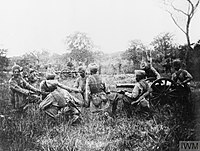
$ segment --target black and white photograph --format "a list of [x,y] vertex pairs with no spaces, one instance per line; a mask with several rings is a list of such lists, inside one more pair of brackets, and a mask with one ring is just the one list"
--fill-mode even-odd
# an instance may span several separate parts
[[0,0],[0,151],[200,151],[200,4],[200,0]]

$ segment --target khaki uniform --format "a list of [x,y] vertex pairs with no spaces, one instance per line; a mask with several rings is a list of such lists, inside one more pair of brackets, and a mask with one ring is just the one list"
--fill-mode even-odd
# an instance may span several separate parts
[[[188,83],[189,81],[190,82],[193,78],[191,74],[187,71],[182,69],[179,69],[179,70],[172,74],[172,80],[178,83],[180,83],[183,85],[178,88],[183,92],[180,92],[186,96],[188,96],[191,91],[189,86]],[[188,81],[188,82],[184,82],[187,81]]]
[[157,72],[155,68],[151,67],[149,68],[144,68],[143,70],[145,71],[146,77],[147,78],[153,78],[155,79],[153,80],[158,79],[160,78],[160,74]]
[[58,114],[65,113],[70,113],[71,116],[74,121],[79,118],[80,113],[80,109],[77,106],[78,103],[79,105],[81,101],[76,98],[69,93],[68,91],[69,91],[73,90],[66,86],[61,84],[56,80],[43,80],[40,85],[40,89],[45,92],[49,92],[49,94],[47,95],[43,95],[42,98],[43,101],[39,104],[40,109],[44,110],[47,114],[53,118],[55,118],[60,115]]
[[180,82],[181,83],[188,79],[188,78],[191,79],[193,78],[191,74],[187,71],[182,69],[179,69],[179,70],[172,74],[172,80],[176,82]]
[[81,92],[83,99],[84,100],[85,100],[85,96],[86,82],[87,76],[83,77],[85,78],[79,77],[77,78],[75,83],[74,87],[79,89],[83,92]]
[[143,107],[148,107],[149,109],[149,103],[146,98],[149,91],[149,86],[147,82],[143,80],[140,80],[140,81],[136,83],[132,91],[132,93],[126,92],[125,91],[124,103],[124,107],[127,112],[128,116],[131,116],[132,115],[132,111],[131,104],[139,105]]
[[12,77],[9,81],[10,95],[10,100],[12,104],[15,109],[23,110],[24,107],[28,104],[30,100],[27,99],[28,96],[30,91],[29,90],[36,92],[40,91],[38,90],[32,86],[27,82],[20,76],[16,78]]
[[91,111],[94,112],[106,109],[107,107],[108,109],[109,104],[105,91],[105,85],[102,81],[101,77],[98,75],[96,74],[92,74],[94,75],[89,75],[86,81],[86,100],[87,102],[90,106]]

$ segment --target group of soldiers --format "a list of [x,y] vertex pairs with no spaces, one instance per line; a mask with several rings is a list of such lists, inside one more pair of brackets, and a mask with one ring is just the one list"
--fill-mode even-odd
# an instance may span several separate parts
[[[81,108],[89,108],[92,113],[100,112],[104,112],[108,115],[114,118],[117,115],[116,110],[117,112],[118,102],[121,100],[123,103],[123,108],[128,118],[131,117],[135,107],[140,106],[141,110],[150,111],[149,98],[149,94],[150,96],[152,80],[160,79],[160,75],[152,65],[148,62],[142,62],[139,70],[135,70],[136,82],[132,92],[122,90],[115,92],[110,91],[109,88],[103,80],[100,74],[98,74],[98,65],[94,63],[89,64],[87,68],[84,66],[80,66],[78,69],[79,76],[76,80],[74,87],[70,87],[59,82],[56,77],[56,74],[52,73],[47,73],[45,80],[41,81],[40,88],[37,88],[29,82],[22,77],[21,72],[21,67],[18,65],[14,65],[12,68],[12,76],[9,81],[10,91],[10,99],[14,109],[18,110],[20,112],[24,112],[26,108],[30,101],[27,96],[34,94],[39,99],[39,108],[51,117],[55,119],[61,115],[68,115],[73,123],[79,122],[81,119]],[[191,74],[187,71],[181,68],[181,61],[177,59],[173,62],[174,72],[172,75],[172,80],[178,83],[184,87],[188,89],[188,83],[193,79]],[[82,97],[81,101],[73,95],[70,92],[81,93]],[[37,80],[34,77],[34,71],[30,72],[33,81]],[[89,72],[89,74],[86,74],[86,68]],[[150,82],[147,81],[148,78]]]

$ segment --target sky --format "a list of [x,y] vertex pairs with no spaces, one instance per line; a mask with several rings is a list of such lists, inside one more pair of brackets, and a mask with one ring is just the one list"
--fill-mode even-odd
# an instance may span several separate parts
[[[175,35],[175,41],[178,43],[186,43],[185,35],[175,25],[167,12],[162,8],[157,0],[0,0],[0,48],[8,49],[7,56],[17,56],[32,51],[39,51],[46,50],[52,53],[57,53],[61,54],[66,52],[65,37],[77,31],[87,33],[99,50],[108,53],[126,50],[128,46],[128,41],[136,39],[140,39],[143,43],[147,45],[159,34],[165,32],[169,32]],[[192,21],[190,34],[191,38],[191,42],[196,42],[200,37],[199,26],[200,28],[200,10],[198,10],[195,15]]]

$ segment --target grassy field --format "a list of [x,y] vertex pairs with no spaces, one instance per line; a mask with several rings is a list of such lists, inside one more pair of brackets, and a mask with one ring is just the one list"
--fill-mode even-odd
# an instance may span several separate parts
[[[101,113],[91,114],[88,109],[82,108],[82,123],[76,126],[71,126],[65,117],[61,117],[56,120],[51,119],[39,110],[37,104],[31,105],[27,113],[23,115],[18,115],[12,111],[11,106],[8,100],[8,89],[6,85],[1,87],[0,114],[0,150],[7,151],[64,151],[128,151],[137,150],[141,151],[158,150],[177,150],[179,140],[191,140],[193,137],[193,123],[182,118],[181,113],[168,106],[164,106],[161,111],[157,111],[152,118],[148,118],[144,115],[136,112],[132,118],[127,118],[119,105],[117,116],[118,117],[114,119]],[[118,83],[134,82],[134,75],[116,75],[114,76],[104,75],[104,80],[110,85],[114,85]],[[61,82],[71,87],[74,83],[74,79],[70,79]],[[110,86],[111,90],[116,90],[115,86]],[[81,99],[81,95],[74,94],[79,98]]]

